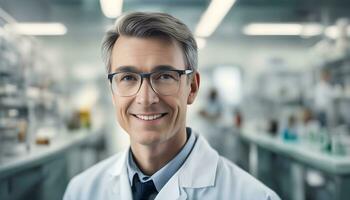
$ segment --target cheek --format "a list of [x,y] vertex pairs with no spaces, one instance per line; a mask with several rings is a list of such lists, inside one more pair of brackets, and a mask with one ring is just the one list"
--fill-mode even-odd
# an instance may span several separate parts
[[121,125],[126,120],[127,114],[126,116],[126,112],[128,105],[128,101],[125,99],[118,98],[114,98],[114,105],[116,116],[119,123],[120,121]]
[[176,101],[172,101],[174,102],[172,106],[175,117],[175,121],[181,121],[185,118],[187,107],[187,99],[186,95],[184,95],[182,96],[177,98]]
[[118,122],[121,124],[121,120],[123,119],[122,114],[118,106],[117,105],[115,111]]

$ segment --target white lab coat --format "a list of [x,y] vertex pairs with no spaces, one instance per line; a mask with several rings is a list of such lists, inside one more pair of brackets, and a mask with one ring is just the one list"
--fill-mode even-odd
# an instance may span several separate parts
[[[211,200],[218,199],[223,200],[227,199],[234,200],[279,200],[280,198],[270,189],[226,159],[220,156],[207,142],[202,136],[196,134],[197,140],[195,145],[189,156],[179,170],[170,179],[157,195],[155,200],[206,199]],[[130,184],[128,177],[126,164],[127,158],[127,150],[99,163],[72,179],[68,186],[63,200],[131,200],[132,196]]]

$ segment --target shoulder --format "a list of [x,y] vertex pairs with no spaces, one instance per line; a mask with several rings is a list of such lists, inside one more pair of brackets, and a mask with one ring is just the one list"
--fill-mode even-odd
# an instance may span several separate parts
[[[202,136],[198,135],[197,141],[187,161],[184,166],[181,178],[182,183],[185,187],[191,199],[229,199],[252,200],[281,200],[274,192],[251,175],[243,170],[227,159],[221,156],[219,156],[216,150],[212,148]],[[203,166],[207,166],[204,169]]]
[[99,162],[96,164],[90,167],[74,177],[72,180],[73,181],[91,181],[91,178],[93,181],[93,178],[98,178],[102,177],[106,175],[110,172],[112,165],[116,163],[121,157],[122,153],[119,153]]
[[254,177],[227,159],[220,156],[218,163],[217,170],[216,186],[220,186],[225,185],[223,193],[228,193],[235,198],[231,199],[243,199],[256,200],[260,199],[269,200],[278,200],[280,199],[275,192],[270,189]]
[[98,163],[87,169],[81,173],[72,178],[69,183],[65,192],[64,198],[65,200],[72,199],[79,199],[84,196],[92,196],[96,193],[101,191],[104,184],[111,176],[112,171],[112,167],[122,159],[124,152],[121,152],[102,161]]

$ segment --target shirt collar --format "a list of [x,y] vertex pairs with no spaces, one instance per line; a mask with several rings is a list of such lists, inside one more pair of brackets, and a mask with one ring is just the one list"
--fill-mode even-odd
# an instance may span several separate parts
[[133,178],[136,173],[139,177],[141,182],[145,182],[151,180],[153,181],[158,192],[162,189],[162,188],[168,181],[176,172],[182,165],[186,159],[189,155],[191,151],[194,146],[196,140],[196,136],[192,132],[190,128],[186,128],[187,137],[187,141],[179,153],[170,161],[163,167],[151,176],[150,177],[144,174],[139,168],[135,162],[132,153],[131,148],[129,148],[128,159],[127,163],[128,175],[131,187]]

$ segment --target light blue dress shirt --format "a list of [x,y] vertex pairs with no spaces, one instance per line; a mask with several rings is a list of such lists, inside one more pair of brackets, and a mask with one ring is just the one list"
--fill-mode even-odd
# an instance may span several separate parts
[[141,182],[146,182],[150,180],[154,182],[156,189],[159,192],[162,188],[168,181],[176,172],[182,165],[188,156],[190,155],[191,151],[195,144],[196,139],[195,134],[192,134],[191,128],[186,128],[187,137],[187,141],[183,148],[181,150],[172,160],[159,170],[151,176],[148,176],[143,173],[139,168],[135,162],[132,153],[131,148],[129,149],[127,166],[130,185],[132,186],[133,182],[133,178],[136,173],[138,175]]

